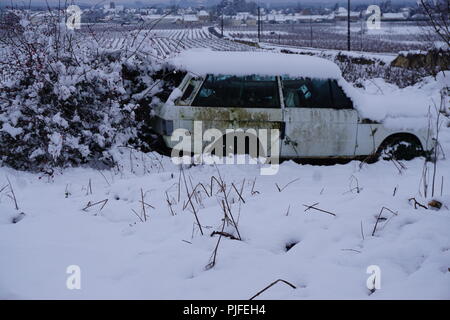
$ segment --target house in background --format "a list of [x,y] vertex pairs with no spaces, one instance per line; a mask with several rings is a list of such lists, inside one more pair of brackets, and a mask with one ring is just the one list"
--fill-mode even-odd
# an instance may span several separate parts
[[381,19],[383,21],[406,21],[409,17],[408,13],[403,12],[400,12],[396,13],[383,13]]
[[200,10],[197,14],[197,16],[200,22],[209,22],[210,20],[210,14],[205,10]]
[[[348,11],[347,9],[343,7],[340,7],[334,12],[335,18],[338,21],[347,21],[348,17]],[[359,20],[361,15],[360,12],[358,12],[350,11],[350,20],[353,21],[357,21]]]

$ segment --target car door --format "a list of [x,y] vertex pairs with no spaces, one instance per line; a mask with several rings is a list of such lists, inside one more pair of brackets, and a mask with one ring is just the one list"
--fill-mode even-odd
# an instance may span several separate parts
[[281,155],[288,157],[349,157],[354,155],[357,131],[358,115],[351,102],[335,80],[282,77],[283,94],[285,109],[285,137],[281,149]]
[[[256,132],[259,139],[265,130],[276,129],[280,130],[283,125],[278,77],[251,75],[244,76],[228,75],[215,75],[209,74],[197,90],[192,90],[192,99],[185,99],[188,106],[180,107],[179,115],[180,119],[180,127],[188,129],[193,128],[195,121],[201,122],[202,131],[213,129],[219,130],[228,137],[227,132],[241,128],[245,132]],[[267,137],[259,142],[264,144],[271,138]],[[242,142],[240,138],[238,147],[242,147]],[[208,141],[203,141],[204,146],[209,145]],[[262,146],[266,151],[268,147]]]

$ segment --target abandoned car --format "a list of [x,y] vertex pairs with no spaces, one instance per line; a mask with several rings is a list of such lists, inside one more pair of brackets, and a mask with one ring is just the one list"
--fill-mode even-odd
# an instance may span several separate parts
[[[411,159],[433,149],[429,130],[412,126],[406,128],[386,126],[383,121],[366,117],[355,89],[343,79],[339,67],[329,60],[303,55],[262,52],[219,52],[194,50],[182,53],[171,60],[172,65],[187,72],[180,84],[173,90],[168,99],[155,108],[152,126],[154,131],[161,136],[166,146],[189,154],[214,151],[223,148],[225,154],[238,150],[256,156],[267,156],[285,158],[358,158]],[[263,139],[257,133],[255,139],[246,139],[260,129],[279,130],[279,146],[276,151],[267,146],[271,137]],[[175,139],[173,133],[183,129],[186,136],[191,136],[202,148],[194,150],[194,143],[180,143],[178,135]],[[221,133],[221,138],[208,139],[193,132],[198,124],[203,133],[212,128]],[[236,147],[237,132],[246,136],[244,148]],[[252,154],[251,150],[256,150],[257,154]],[[250,148],[256,144],[257,148]]]

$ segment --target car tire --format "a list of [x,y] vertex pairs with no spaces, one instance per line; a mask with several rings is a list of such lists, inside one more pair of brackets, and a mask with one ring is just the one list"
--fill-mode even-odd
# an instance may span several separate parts
[[393,136],[395,137],[389,138],[382,143],[377,152],[377,160],[411,160],[416,157],[424,156],[424,151],[422,146],[419,140],[412,136]]

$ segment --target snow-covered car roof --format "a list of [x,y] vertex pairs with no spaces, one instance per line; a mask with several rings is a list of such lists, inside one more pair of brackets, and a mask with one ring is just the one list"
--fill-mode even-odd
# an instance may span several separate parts
[[201,50],[200,49],[184,51],[175,57],[170,59],[169,63],[180,69],[188,71],[198,75],[215,74],[250,75],[286,75],[294,77],[304,77],[324,79],[339,79],[341,76],[341,71],[335,63],[325,59],[305,55],[287,54],[268,52],[240,52]]

